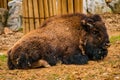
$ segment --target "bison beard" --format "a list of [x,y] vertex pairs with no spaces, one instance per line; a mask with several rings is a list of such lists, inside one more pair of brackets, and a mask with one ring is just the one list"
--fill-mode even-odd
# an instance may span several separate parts
[[97,60],[104,59],[105,56],[106,58],[108,51],[109,50],[100,48],[95,48],[89,45],[89,44],[85,46],[87,47],[85,49],[86,53],[88,56],[90,60]]
[[109,48],[109,38],[107,33],[106,28],[100,16],[98,15],[93,15],[75,14],[71,14],[69,15],[65,15],[61,16],[53,17],[45,21],[43,25],[39,28],[37,30],[31,31],[31,32],[27,34],[16,43],[14,45],[8,52],[8,65],[9,69],[24,69],[41,67],[41,66],[45,67],[49,67],[55,65],[59,62],[63,63],[64,64],[87,64],[89,60],[100,60],[104,58],[107,54],[108,53],[107,48],[108,46]]

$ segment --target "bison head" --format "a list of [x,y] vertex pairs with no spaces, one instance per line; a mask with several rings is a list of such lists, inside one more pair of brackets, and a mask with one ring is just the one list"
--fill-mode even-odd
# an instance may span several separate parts
[[84,20],[83,19],[81,23],[83,27],[83,29],[85,32],[85,34],[83,36],[83,40],[81,40],[83,44],[82,44],[84,51],[84,53],[88,56],[90,60],[100,60],[102,59],[107,55],[108,51],[107,49],[110,45],[109,37],[107,33],[106,27],[104,23],[99,15],[91,15],[93,16],[88,16],[90,17],[86,18]]

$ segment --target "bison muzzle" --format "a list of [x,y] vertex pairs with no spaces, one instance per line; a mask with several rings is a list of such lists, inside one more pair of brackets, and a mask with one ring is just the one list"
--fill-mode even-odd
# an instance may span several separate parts
[[33,31],[32,31],[24,36],[18,41],[14,44],[14,45],[8,52],[8,65],[9,69],[23,69],[34,68],[43,66],[44,67],[49,67],[55,65],[59,62],[63,63],[64,64],[85,64],[90,60],[100,60],[107,56],[108,51],[107,49],[110,45],[109,38],[105,24],[102,20],[100,16],[95,14],[95,15],[75,14],[70,14],[68,15],[58,16],[52,17],[44,22],[41,27]]

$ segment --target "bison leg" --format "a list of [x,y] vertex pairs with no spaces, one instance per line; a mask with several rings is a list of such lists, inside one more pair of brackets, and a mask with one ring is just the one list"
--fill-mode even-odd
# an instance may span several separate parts
[[42,66],[47,68],[52,66],[45,60],[41,60],[43,59],[40,60],[36,62],[32,63],[32,68],[35,68],[42,67]]
[[69,57],[64,60],[63,59],[63,63],[68,64],[79,64],[79,65],[83,64],[87,64],[89,59],[88,58],[86,55],[78,54],[74,54],[76,55],[73,55]]

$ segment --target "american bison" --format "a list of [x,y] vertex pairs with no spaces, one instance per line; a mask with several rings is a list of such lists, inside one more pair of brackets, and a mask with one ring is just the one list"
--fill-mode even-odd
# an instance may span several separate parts
[[100,60],[104,58],[107,54],[108,52],[107,48],[110,46],[109,37],[106,28],[105,24],[102,20],[100,16],[95,14],[94,15],[76,14],[68,14],[70,15],[65,15],[52,17],[44,22],[42,26],[39,28],[27,34],[23,37],[16,43],[14,45],[8,52],[8,65],[9,69],[26,69],[39,67],[43,66],[44,67],[49,67],[55,65],[59,62],[63,63],[64,64],[85,64],[89,61],[87,60]]

